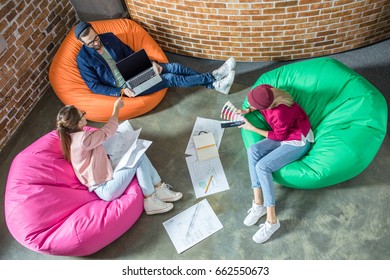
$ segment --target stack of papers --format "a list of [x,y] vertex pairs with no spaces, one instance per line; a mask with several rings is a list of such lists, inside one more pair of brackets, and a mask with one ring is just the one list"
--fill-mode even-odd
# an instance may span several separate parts
[[[196,197],[199,198],[230,189],[219,157],[218,148],[221,142],[224,130],[221,126],[221,121],[197,117],[196,121],[189,141],[185,152],[187,155],[186,160],[191,179]],[[202,201],[164,222],[163,224],[170,238],[179,254],[223,228],[223,226],[213,210],[207,200]]]
[[[191,136],[186,149],[185,153],[190,156],[186,157],[186,161],[189,172],[196,197],[198,198],[224,191],[229,189],[229,187],[223,167],[219,156],[218,151],[222,138],[224,130],[221,126],[221,121],[197,117]],[[197,147],[208,147],[204,149],[197,149]],[[202,150],[207,150],[205,155]]]
[[152,143],[152,142],[147,140],[139,139],[141,129],[134,131],[131,125],[127,120],[119,125],[116,134],[106,140],[103,144],[107,154],[110,158],[114,171],[115,172],[123,168],[128,167],[133,168],[140,158],[142,156]]

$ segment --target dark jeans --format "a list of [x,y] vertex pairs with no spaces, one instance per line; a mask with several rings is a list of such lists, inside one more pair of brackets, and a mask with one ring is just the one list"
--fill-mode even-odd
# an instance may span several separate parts
[[163,69],[161,75],[162,80],[161,82],[142,93],[139,95],[145,95],[150,94],[165,88],[174,87],[183,87],[204,86],[212,89],[214,88],[213,83],[215,80],[211,73],[206,73],[204,74],[197,72],[190,68],[177,63],[169,63],[165,64],[160,64]]

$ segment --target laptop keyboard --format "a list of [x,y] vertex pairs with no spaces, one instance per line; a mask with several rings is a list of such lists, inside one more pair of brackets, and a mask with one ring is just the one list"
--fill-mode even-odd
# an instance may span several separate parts
[[155,76],[156,74],[153,69],[150,69],[150,70],[128,81],[129,85],[130,83],[131,88],[134,88],[138,86],[148,80]]

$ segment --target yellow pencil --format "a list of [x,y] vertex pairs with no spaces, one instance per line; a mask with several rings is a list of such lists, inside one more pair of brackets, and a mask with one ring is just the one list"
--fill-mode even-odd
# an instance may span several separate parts
[[208,181],[205,191],[206,194],[208,190],[213,176],[211,175]]
[[122,98],[124,93],[124,89],[121,89],[120,96],[120,98]]
[[212,144],[208,145],[197,148],[197,150],[205,149],[213,146],[216,146],[216,144]]

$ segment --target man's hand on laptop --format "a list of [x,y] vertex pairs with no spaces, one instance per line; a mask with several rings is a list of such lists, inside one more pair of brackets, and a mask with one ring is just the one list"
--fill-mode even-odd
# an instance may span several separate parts
[[157,62],[153,61],[152,62],[153,66],[157,71],[158,74],[161,74],[162,72],[162,66],[160,66]]
[[125,88],[124,91],[124,95],[128,96],[129,97],[134,97],[134,93],[131,89],[127,88]]

